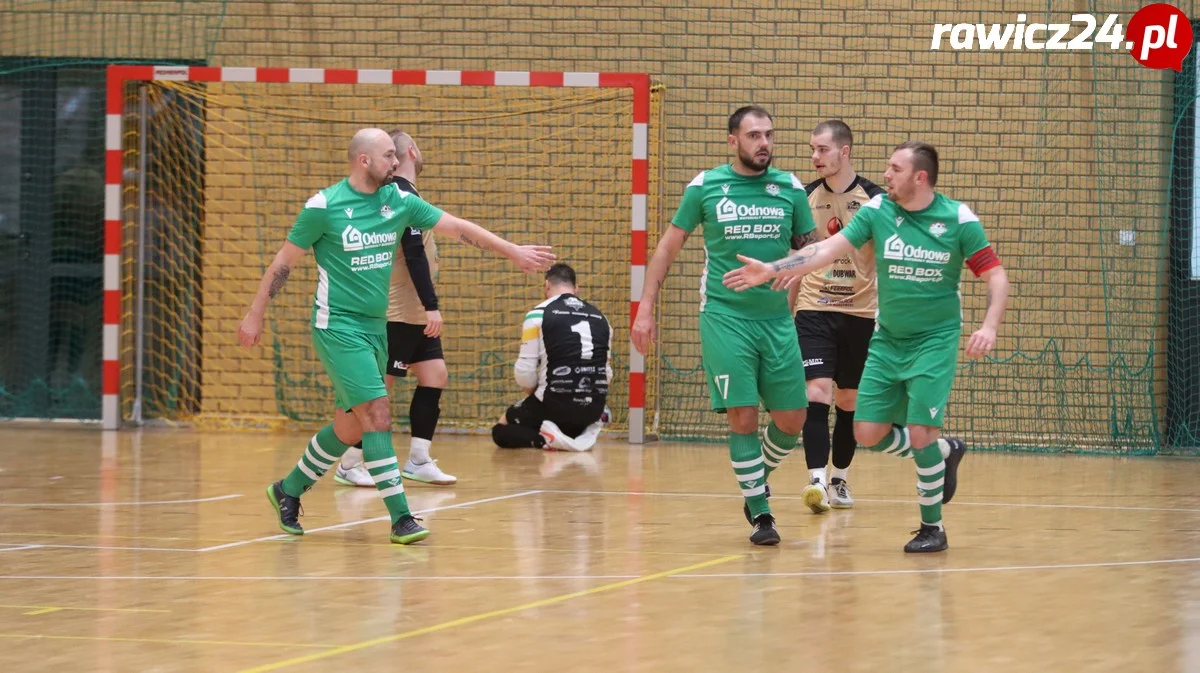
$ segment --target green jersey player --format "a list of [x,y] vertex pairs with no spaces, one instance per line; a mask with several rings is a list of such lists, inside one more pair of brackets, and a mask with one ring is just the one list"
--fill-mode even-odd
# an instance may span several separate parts
[[264,275],[250,309],[237,329],[242,346],[255,346],[261,339],[266,307],[284,285],[292,268],[310,248],[316,259],[318,278],[311,321],[314,349],[333,384],[336,407],[334,421],[313,436],[297,464],[285,478],[267,487],[267,496],[276,511],[281,529],[290,534],[304,534],[298,520],[301,497],[352,445],[362,440],[365,463],[392,518],[391,541],[405,545],[426,538],[430,532],[418,524],[409,510],[391,440],[391,421],[384,376],[387,359],[386,329],[390,276],[401,232],[406,228],[435,229],[469,244],[503,254],[525,271],[546,270],[555,258],[546,246],[517,246],[468,221],[449,215],[389,182],[398,165],[394,141],[381,129],[364,129],[355,134],[348,147],[349,177],[311,196],[298,216],[290,233]]
[[871,450],[914,457],[917,467],[921,525],[916,537],[905,546],[905,552],[936,552],[948,547],[941,519],[941,503],[950,501],[957,487],[957,468],[967,446],[960,440],[938,438],[956,369],[962,320],[959,286],[963,263],[988,284],[988,306],[982,326],[968,338],[966,354],[975,359],[992,351],[1007,303],[1009,286],[1005,270],[987,240],[978,218],[969,207],[934,191],[938,175],[938,157],[935,147],[911,140],[896,147],[884,177],[888,196],[878,195],[862,207],[843,231],[802,251],[770,263],[744,257],[745,266],[726,274],[724,285],[742,291],[775,278],[777,288],[790,283],[783,278],[797,278],[874,241],[878,283],[878,318],[860,385],[854,427],[857,443]]
[[[654,302],[671,263],[695,227],[702,226],[706,258],[701,284],[699,325],[703,364],[713,409],[728,414],[730,459],[745,502],[744,513],[754,528],[749,540],[757,545],[775,545],[780,539],[768,503],[767,477],[794,448],[804,424],[807,402],[804,379],[795,375],[803,366],[786,296],[763,288],[740,294],[722,286],[722,276],[736,266],[739,253],[771,259],[785,255],[791,247],[800,248],[813,240],[815,229],[803,183],[793,175],[770,167],[774,138],[773,122],[767,110],[749,105],[736,110],[728,120],[728,145],[735,155],[732,162],[698,174],[686,188],[676,214],[647,266],[645,285],[631,335],[635,346],[644,355],[654,338]],[[760,439],[757,430],[760,398],[773,418]]]

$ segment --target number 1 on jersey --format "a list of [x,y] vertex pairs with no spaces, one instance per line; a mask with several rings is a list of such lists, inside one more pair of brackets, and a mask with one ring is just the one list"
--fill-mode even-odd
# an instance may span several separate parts
[[727,399],[730,374],[723,374],[714,376],[714,381],[723,399]]
[[581,343],[581,357],[585,360],[590,360],[594,353],[593,339],[590,325],[588,321],[581,321],[571,326],[570,330],[579,334]]

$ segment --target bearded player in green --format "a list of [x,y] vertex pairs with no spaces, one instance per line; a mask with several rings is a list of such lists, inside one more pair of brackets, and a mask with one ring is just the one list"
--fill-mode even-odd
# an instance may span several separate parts
[[[698,174],[685,190],[677,212],[647,266],[645,284],[631,336],[637,350],[645,355],[654,336],[654,305],[668,269],[694,228],[702,225],[706,258],[700,290],[699,324],[702,358],[713,410],[728,414],[730,459],[745,502],[744,514],[753,527],[749,540],[756,545],[776,545],[781,540],[768,504],[767,477],[795,447],[804,424],[808,404],[804,379],[802,359],[786,295],[763,288],[740,294],[723,287],[722,276],[737,266],[738,253],[772,259],[815,240],[815,228],[803,183],[793,175],[770,167],[774,138],[772,119],[765,109],[749,105],[735,111],[728,120],[728,145],[735,155],[732,162]],[[772,418],[759,440],[758,424],[760,398]]]
[[386,323],[392,265],[403,229],[435,230],[471,245],[499,253],[527,272],[547,269],[555,258],[546,246],[519,246],[494,235],[478,225],[446,213],[389,182],[399,165],[393,140],[381,129],[362,129],[353,136],[348,149],[349,177],[311,196],[297,218],[289,235],[264,275],[250,309],[238,328],[238,339],[245,348],[260,343],[266,307],[284,285],[292,268],[311,247],[316,259],[318,278],[311,324],[314,349],[333,384],[336,407],[334,421],[313,435],[302,457],[287,476],[267,487],[267,496],[278,515],[280,529],[295,536],[304,534],[298,520],[301,496],[357,442],[362,441],[364,462],[391,516],[391,542],[408,545],[429,536],[409,510],[391,440],[391,420],[384,375],[387,360]]
[[885,174],[886,196],[878,195],[864,205],[841,232],[792,255],[767,263],[749,256],[739,257],[746,265],[725,275],[724,286],[742,292],[774,278],[776,290],[874,240],[878,282],[878,319],[860,386],[854,428],[857,444],[872,450],[916,459],[921,527],[903,549],[910,553],[943,551],[948,547],[940,506],[951,501],[957,487],[957,469],[967,447],[961,440],[938,438],[954,378],[962,326],[960,280],[963,264],[987,283],[987,309],[982,325],[967,341],[966,355],[977,359],[993,350],[1010,292],[1007,276],[976,215],[969,207],[934,191],[938,176],[938,153],[931,145],[911,140],[896,147]]

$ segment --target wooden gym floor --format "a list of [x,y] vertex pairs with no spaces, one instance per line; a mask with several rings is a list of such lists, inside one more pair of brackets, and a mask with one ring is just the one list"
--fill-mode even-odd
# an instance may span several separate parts
[[304,538],[280,535],[262,489],[295,464],[308,435],[235,432],[144,431],[115,434],[84,430],[0,428],[0,671],[484,671],[517,672],[710,671],[918,671],[1200,671],[1200,461],[1170,459],[967,454],[958,498],[945,512],[951,550],[917,558],[900,552],[918,520],[912,462],[860,453],[851,474],[858,507],[814,516],[797,499],[806,476],[798,453],[771,480],[784,544],[766,550],[750,546],[726,451],[717,445],[654,444],[641,449],[606,440],[591,455],[497,450],[483,437],[438,437],[433,452],[461,484],[451,488],[407,484],[410,501],[434,534],[412,548],[388,544],[386,514],[374,491],[336,486],[329,477],[305,497]]

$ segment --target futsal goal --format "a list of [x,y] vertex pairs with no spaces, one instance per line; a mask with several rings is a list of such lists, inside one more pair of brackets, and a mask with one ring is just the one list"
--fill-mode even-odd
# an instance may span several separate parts
[[[643,288],[647,218],[657,218],[656,179],[662,144],[651,130],[660,108],[645,74],[218,67],[116,64],[108,68],[106,131],[102,420],[105,429],[153,419],[230,427],[319,422],[333,410],[333,392],[312,349],[308,330],[316,268],[311,259],[301,264],[268,311],[267,333],[257,349],[240,348],[235,333],[264,269],[308,197],[346,175],[345,147],[353,132],[361,127],[401,128],[415,137],[426,162],[417,184],[425,200],[520,243],[548,244],[578,272],[582,296],[605,312],[614,328],[614,428],[638,443],[645,439],[646,363],[628,344],[629,323]],[[520,394],[511,376],[524,312],[543,299],[541,276],[524,276],[505,259],[444,239],[437,245],[441,268],[436,283],[446,327],[442,338],[452,382],[442,400],[442,427],[488,427]],[[406,408],[411,380],[397,388]]]

